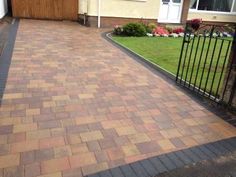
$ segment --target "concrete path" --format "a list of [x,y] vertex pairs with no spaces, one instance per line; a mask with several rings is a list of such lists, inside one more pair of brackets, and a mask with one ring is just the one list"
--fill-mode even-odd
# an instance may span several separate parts
[[187,148],[236,136],[236,129],[197,103],[184,93],[180,91],[116,48],[102,38],[99,30],[95,29],[82,27],[76,23],[47,21],[21,20],[18,31],[11,65],[9,71],[5,90],[0,111],[0,176],[29,177],[77,177],[86,175],[117,166],[165,153]]

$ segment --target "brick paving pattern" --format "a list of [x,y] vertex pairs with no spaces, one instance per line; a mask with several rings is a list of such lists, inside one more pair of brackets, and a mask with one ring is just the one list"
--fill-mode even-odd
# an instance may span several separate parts
[[[228,176],[235,177],[229,174],[236,172],[235,166],[236,162],[236,137],[233,138],[226,139],[219,141],[198,146],[168,153],[142,160],[103,171],[93,174],[86,176],[89,177],[156,177],[188,177],[192,176],[201,177],[224,177]],[[219,165],[213,164],[210,162],[217,162],[218,161]],[[200,170],[199,165],[202,166]],[[223,158],[223,161],[219,160]],[[228,173],[228,175],[225,174]]]
[[97,29],[81,27],[78,23],[28,20],[21,20],[17,36],[12,60],[0,111],[0,176],[29,177],[77,177],[86,175],[161,154],[236,136],[236,129],[200,105],[174,86],[169,84],[163,79],[157,76],[103,39]]

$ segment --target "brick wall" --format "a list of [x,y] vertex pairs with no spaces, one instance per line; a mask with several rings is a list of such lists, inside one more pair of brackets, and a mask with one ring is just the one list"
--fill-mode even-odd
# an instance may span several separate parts
[[[130,18],[112,17],[101,17],[101,27],[106,28],[112,28],[116,25],[122,25],[126,24],[130,22],[136,22],[153,23],[157,23],[157,19],[146,19],[134,18]],[[97,27],[98,21],[98,17],[96,16],[87,16],[86,19],[86,25],[90,27]],[[79,20],[82,24],[84,20],[84,15],[79,15]]]
[[236,71],[235,69],[232,71],[231,72],[228,83],[227,85],[224,99],[225,103],[228,103],[226,104],[230,103],[232,107],[233,106],[235,109],[236,107],[236,91],[235,93],[236,87]]
[[[225,77],[223,89],[224,88],[226,87],[226,89],[224,101],[227,103],[229,103],[229,101],[236,110],[236,33],[234,36],[234,42],[233,42],[230,56],[229,63],[227,69],[228,70],[226,75]],[[229,75],[229,79],[227,84],[227,82],[228,76]],[[229,71],[230,72],[230,76],[229,73]]]
[[182,25],[184,23],[186,23],[188,15],[190,3],[190,0],[184,0],[182,12],[181,21]]

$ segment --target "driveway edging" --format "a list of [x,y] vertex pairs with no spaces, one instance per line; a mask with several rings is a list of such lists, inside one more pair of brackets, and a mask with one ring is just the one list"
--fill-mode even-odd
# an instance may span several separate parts
[[100,172],[86,176],[89,177],[147,177],[159,175],[178,169],[183,168],[190,165],[199,163],[204,161],[213,160],[222,156],[235,153],[236,149],[236,137],[226,139],[189,148],[160,155],[142,160],[128,164],[120,166]]
[[227,122],[234,126],[236,126],[236,120],[230,116],[227,112],[235,114],[232,110],[227,110],[223,107],[219,107],[219,105],[215,103],[210,102],[202,96],[197,95],[184,87],[175,83],[176,76],[155,63],[150,61],[141,55],[137,53],[123,45],[112,39],[112,35],[111,37],[112,32],[104,32],[106,33],[102,33],[102,37],[112,44],[112,45],[116,47],[129,56],[136,61],[140,63],[150,70],[156,74],[161,77],[164,77],[167,82],[172,85],[179,89],[185,93],[207,109],[220,117]]
[[153,62],[148,60],[148,59],[132,50],[121,44],[114,40],[113,40],[111,36],[112,32],[108,32],[108,33],[103,34],[107,40],[108,40],[114,44],[115,44],[117,48],[118,47],[124,51],[128,54],[130,55],[131,54],[138,58],[139,59],[153,69],[157,70],[170,79],[175,80],[176,76],[172,73],[168,71],[159,65],[158,65]]
[[0,56],[0,92],[0,106],[2,101],[2,100],[6,84],[7,79],[10,66],[14,48],[16,37],[19,25],[19,19],[13,19],[13,22],[9,25],[11,25],[9,31],[8,37],[4,48],[1,55]]

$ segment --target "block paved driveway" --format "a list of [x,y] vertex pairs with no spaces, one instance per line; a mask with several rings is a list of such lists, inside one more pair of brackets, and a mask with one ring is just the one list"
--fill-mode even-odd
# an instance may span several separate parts
[[164,153],[236,136],[236,129],[200,105],[185,94],[113,46],[102,38],[99,30],[80,26],[76,23],[47,21],[21,20],[16,40],[15,47],[0,111],[0,171],[4,177],[78,177]]

